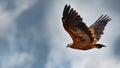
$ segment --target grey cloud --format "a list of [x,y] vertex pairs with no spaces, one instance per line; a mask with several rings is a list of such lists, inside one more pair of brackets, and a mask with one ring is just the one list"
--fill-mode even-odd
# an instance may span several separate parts
[[0,39],[0,56],[1,54],[0,58],[1,57],[7,56],[5,55],[8,54],[10,50],[9,47],[9,41],[8,43],[7,39]]
[[119,8],[120,4],[120,0],[105,0],[101,1],[101,4],[105,5],[103,6],[107,8],[105,9],[107,9],[114,12],[118,14],[120,11],[120,6]]
[[0,2],[2,2],[6,4],[6,10],[11,10],[15,8],[15,1],[17,0],[0,0]]
[[44,67],[46,62],[49,51],[49,34],[46,29],[45,23],[44,20],[46,19],[43,19],[45,14],[45,11],[48,11],[48,7],[51,3],[50,1],[44,0],[39,0],[34,6],[27,10],[17,18],[17,24],[16,22],[18,33],[17,31],[16,37],[17,43],[15,43],[19,45],[17,50],[20,52],[25,52],[23,51],[31,52],[33,49],[33,52],[32,52],[35,58],[36,59],[32,65],[32,67],[30,68],[46,68]]
[[113,48],[113,52],[116,57],[120,59],[119,56],[120,58],[120,36],[114,41]]

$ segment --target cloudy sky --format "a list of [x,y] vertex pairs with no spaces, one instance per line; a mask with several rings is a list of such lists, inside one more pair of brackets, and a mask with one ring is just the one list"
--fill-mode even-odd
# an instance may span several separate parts
[[[120,1],[118,0],[0,0],[0,68],[120,68],[120,44],[120,30],[119,32],[120,26],[119,22],[120,20],[120,13],[119,15],[120,9]],[[72,41],[70,37],[64,29],[62,25],[62,21],[61,20],[63,9],[66,3],[67,4],[68,4],[75,9],[76,9],[83,19],[84,22],[89,26],[102,14],[106,14],[110,16],[112,19],[107,26],[101,39],[98,43],[101,43],[107,46],[106,48],[98,49],[94,49],[86,51],[82,51],[69,48],[65,48],[67,44]]]

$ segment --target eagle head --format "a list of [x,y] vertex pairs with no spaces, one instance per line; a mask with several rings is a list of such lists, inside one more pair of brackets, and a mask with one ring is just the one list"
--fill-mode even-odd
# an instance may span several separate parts
[[69,43],[66,47],[74,48],[73,45],[73,43]]

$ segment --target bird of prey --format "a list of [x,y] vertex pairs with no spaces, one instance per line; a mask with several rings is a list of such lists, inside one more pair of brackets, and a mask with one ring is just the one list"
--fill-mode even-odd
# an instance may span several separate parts
[[105,15],[101,15],[90,27],[87,27],[85,23],[84,24],[83,20],[76,10],[74,10],[74,9],[69,6],[71,5],[65,5],[63,12],[63,16],[62,19],[64,29],[68,32],[71,37],[73,41],[73,42],[68,44],[67,47],[74,48],[72,49],[84,50],[88,50],[93,48],[97,48],[99,49],[103,47],[107,47],[105,45],[97,43],[97,42],[100,38],[103,33],[104,28],[109,21],[111,21],[111,17],[110,19],[109,16]]

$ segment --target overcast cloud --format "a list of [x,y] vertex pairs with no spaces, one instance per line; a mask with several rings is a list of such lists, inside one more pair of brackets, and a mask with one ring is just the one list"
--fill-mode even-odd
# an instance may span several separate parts
[[[0,3],[0,55],[0,68],[120,68],[120,54],[119,47],[120,49],[119,43],[120,37],[120,33],[119,28],[120,30],[119,19],[120,18],[119,11],[120,6],[119,8],[120,1],[118,0],[74,0],[76,1],[70,0],[61,0],[59,1],[53,0],[47,1],[49,0],[10,0],[12,1],[6,0],[1,0]],[[75,9],[76,9],[83,19],[84,22],[89,26],[102,14],[106,14],[110,16],[112,20],[106,27],[104,34],[101,39],[98,43],[101,43],[107,46],[106,48],[98,49],[94,49],[86,51],[82,51],[76,50],[70,48],[66,48],[67,44],[72,41],[70,37],[64,29],[62,25],[62,21],[61,20],[63,9],[66,3],[67,4],[68,4]]]

